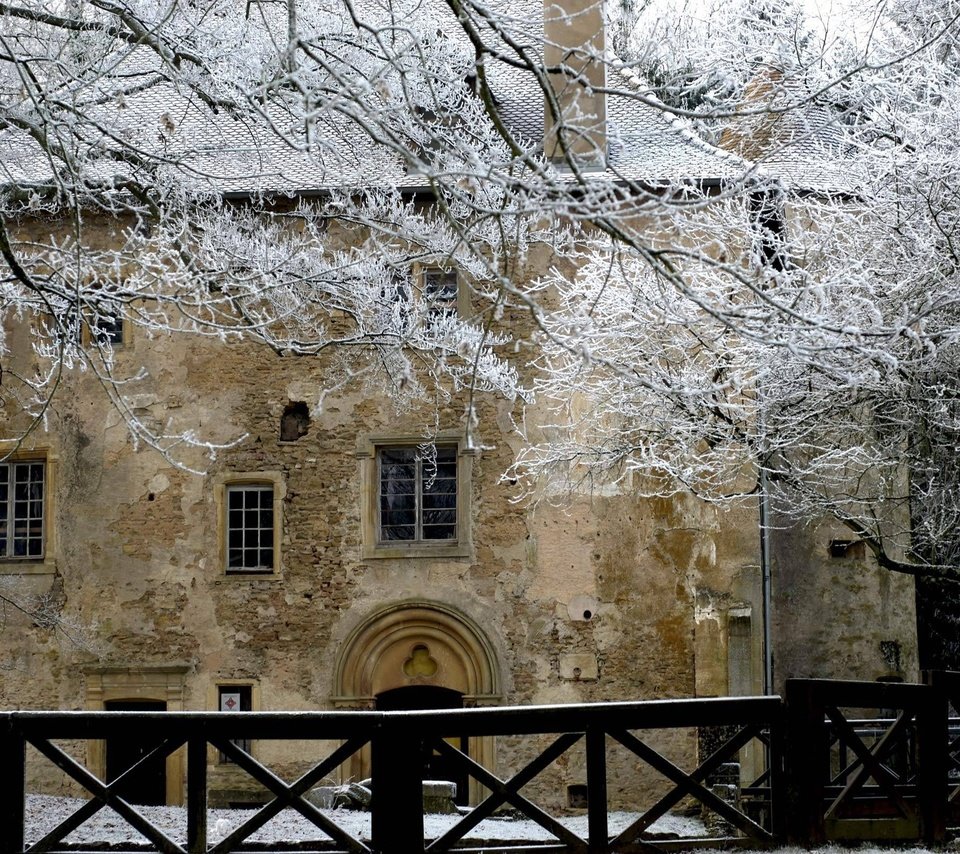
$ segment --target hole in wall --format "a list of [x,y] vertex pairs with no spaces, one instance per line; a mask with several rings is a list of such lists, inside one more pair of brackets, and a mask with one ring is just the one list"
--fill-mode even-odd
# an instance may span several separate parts
[[309,411],[305,402],[299,401],[295,402],[290,401],[285,408],[280,421],[280,441],[296,441],[308,433],[310,422]]
[[588,807],[588,787],[584,784],[573,784],[567,786],[567,795],[568,807],[573,808],[583,809]]

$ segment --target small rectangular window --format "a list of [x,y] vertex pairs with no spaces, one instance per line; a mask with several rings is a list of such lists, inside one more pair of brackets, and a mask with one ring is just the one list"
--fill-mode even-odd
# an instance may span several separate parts
[[423,273],[423,295],[427,305],[428,317],[433,320],[457,315],[458,283],[458,277],[456,271],[445,270],[440,268],[426,268]]
[[32,460],[0,463],[0,559],[43,559],[45,546],[45,483],[46,469],[44,461]]
[[227,572],[272,572],[274,568],[274,551],[276,543],[274,504],[274,488],[272,484],[239,484],[226,486],[226,540]]
[[446,543],[457,540],[457,448],[453,446],[440,446],[435,448],[407,447],[379,448],[377,452],[378,473],[379,542]]
[[[218,690],[218,709],[222,712],[252,711],[252,685],[219,685]],[[231,743],[247,753],[252,753],[252,739],[244,738],[242,739],[231,739]],[[218,761],[222,764],[229,764],[233,762],[222,752],[218,752]]]
[[91,333],[96,342],[102,345],[121,346],[124,342],[124,324],[122,316],[112,315],[101,315],[90,322]]

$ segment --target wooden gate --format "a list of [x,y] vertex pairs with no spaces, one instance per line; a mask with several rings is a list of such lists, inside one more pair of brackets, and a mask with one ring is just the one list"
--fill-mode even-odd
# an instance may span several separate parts
[[943,839],[946,825],[945,805],[947,712],[943,694],[927,685],[826,680],[787,680],[785,698],[787,738],[786,769],[790,802],[789,836],[798,843],[818,844],[831,840],[872,840],[923,839],[932,842]]

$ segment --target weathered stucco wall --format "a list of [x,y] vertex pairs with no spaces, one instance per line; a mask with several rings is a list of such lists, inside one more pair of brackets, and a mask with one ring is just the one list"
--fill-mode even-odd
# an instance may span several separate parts
[[[386,433],[414,438],[459,428],[465,401],[454,398],[440,410],[399,412],[378,396],[350,387],[330,396],[297,442],[279,440],[280,417],[289,402],[316,400],[329,366],[324,357],[280,357],[265,348],[184,337],[151,339],[137,331],[116,355],[118,370],[148,369],[134,396],[136,416],[158,423],[189,425],[214,442],[246,437],[219,452],[204,476],[177,470],[153,451],[133,449],[124,426],[90,373],[68,375],[55,405],[17,452],[45,454],[53,492],[47,529],[48,559],[42,564],[0,563],[4,583],[53,596],[78,632],[72,642],[9,612],[0,641],[4,673],[0,703],[5,708],[84,708],[101,702],[90,686],[125,671],[164,679],[168,708],[214,709],[217,684],[250,683],[261,709],[369,708],[371,698],[343,696],[336,667],[350,638],[371,616],[394,603],[433,603],[470,621],[495,673],[479,702],[530,704],[761,693],[762,663],[758,519],[754,506],[724,511],[685,494],[670,500],[641,500],[623,491],[577,496],[561,506],[513,503],[511,489],[499,479],[513,458],[518,439],[506,430],[513,403],[487,399],[479,403],[479,454],[472,459],[471,554],[458,557],[362,558],[363,484],[357,437]],[[777,686],[789,675],[914,677],[916,663],[911,586],[862,562],[827,558],[831,529],[776,530],[774,627]],[[264,576],[224,574],[217,504],[224,476],[269,472],[281,486],[280,572]],[[538,790],[546,805],[566,804],[567,787],[585,782],[584,762],[572,756],[545,774]],[[611,761],[613,803],[658,791],[625,756]],[[525,762],[531,746],[503,738],[483,747],[485,759],[505,772]],[[302,769],[302,748],[257,746],[282,774]],[[695,732],[660,737],[669,754],[688,761],[697,748]],[[235,768],[215,768],[222,789],[241,787]],[[444,684],[443,669],[410,677],[409,684]],[[59,773],[37,771],[48,788],[58,788]],[[13,359],[29,362],[12,328]],[[8,408],[8,432],[22,427],[22,418]]]

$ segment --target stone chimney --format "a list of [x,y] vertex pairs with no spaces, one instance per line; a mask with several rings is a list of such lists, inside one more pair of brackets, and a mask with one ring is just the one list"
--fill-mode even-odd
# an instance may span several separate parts
[[544,126],[544,148],[546,156],[555,162],[561,163],[570,158],[581,168],[605,168],[607,155],[606,98],[602,90],[606,85],[606,68],[603,58],[605,49],[603,0],[544,0],[544,55],[547,68],[554,72],[549,74],[551,93],[545,93]]

